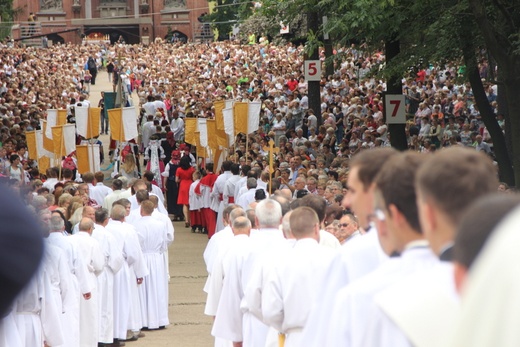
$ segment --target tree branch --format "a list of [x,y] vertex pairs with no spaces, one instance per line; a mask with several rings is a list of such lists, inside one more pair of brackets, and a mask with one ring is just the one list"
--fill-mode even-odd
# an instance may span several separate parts
[[517,30],[516,26],[511,16],[510,15],[509,11],[505,8],[504,4],[499,1],[501,0],[492,0],[493,2],[502,14],[504,17],[506,22],[507,22],[511,29],[510,31],[512,32],[516,32]]
[[511,45],[509,42],[509,47],[503,48],[501,44],[499,44],[498,39],[501,36],[490,23],[484,11],[484,6],[481,0],[469,0],[470,6],[471,7],[477,23],[479,23],[481,32],[487,45],[497,60],[501,61],[502,64],[506,64],[509,60],[509,56],[507,52],[511,49]]

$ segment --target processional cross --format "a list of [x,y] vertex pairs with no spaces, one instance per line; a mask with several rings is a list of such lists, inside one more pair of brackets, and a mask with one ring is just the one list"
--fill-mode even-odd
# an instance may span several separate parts
[[274,159],[273,155],[279,152],[279,148],[274,146],[276,145],[275,144],[273,140],[271,139],[268,143],[269,146],[264,146],[263,149],[264,151],[268,152],[269,172],[270,173],[269,178],[269,193],[271,196],[272,192],[272,181],[273,165]]

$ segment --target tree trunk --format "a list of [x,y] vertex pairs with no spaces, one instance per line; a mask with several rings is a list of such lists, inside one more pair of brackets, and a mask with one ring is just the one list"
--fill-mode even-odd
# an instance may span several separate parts
[[[407,126],[404,124],[388,124],[388,131],[390,135],[390,140],[392,147],[402,151],[407,150],[408,146],[405,128]],[[394,40],[390,41],[385,41],[385,54],[388,65],[392,59],[398,55],[400,51],[400,44],[399,40]],[[402,94],[401,77],[394,75],[389,78],[387,82],[387,92],[390,94]]]
[[[308,81],[308,96],[309,108],[313,110],[317,118],[318,128],[322,123],[321,107],[320,86],[320,81]],[[310,10],[307,14],[307,23],[308,31],[318,32],[320,22],[318,12]],[[308,60],[319,60],[319,53],[317,49],[308,56]]]
[[512,66],[500,66],[500,68],[504,70],[504,75],[509,77],[504,79],[504,87],[508,104],[508,108],[510,115],[510,120],[511,132],[513,136],[512,143],[512,150],[513,154],[512,161],[516,188],[520,188],[520,79],[516,73],[515,65],[513,62]]
[[515,177],[504,135],[497,121],[486,96],[484,88],[475,64],[468,60],[467,54],[465,52],[464,56],[467,68],[467,75],[471,85],[476,103],[480,112],[481,117],[493,141],[493,147],[496,160],[498,164],[500,180],[507,183],[509,185],[514,185],[515,181]]
[[325,40],[324,46],[326,59],[325,62],[325,76],[329,76],[334,74],[334,61],[332,60],[333,54],[333,46],[331,42],[331,40]]

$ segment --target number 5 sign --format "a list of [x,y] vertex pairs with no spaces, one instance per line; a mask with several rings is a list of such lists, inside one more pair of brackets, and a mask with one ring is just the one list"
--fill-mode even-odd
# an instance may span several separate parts
[[406,122],[405,100],[405,96],[401,94],[385,94],[384,98],[385,100],[384,105],[385,105],[384,109],[386,121],[387,124],[405,124]]
[[321,79],[321,61],[319,60],[306,60],[304,65],[305,69],[305,80],[308,81],[320,81]]

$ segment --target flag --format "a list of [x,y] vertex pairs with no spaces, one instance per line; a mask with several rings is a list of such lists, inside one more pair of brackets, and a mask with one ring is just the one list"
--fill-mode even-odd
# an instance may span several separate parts
[[100,135],[100,114],[101,110],[100,108],[84,107],[76,107],[75,110],[76,125],[78,134],[86,139],[94,138]]
[[136,111],[135,107],[126,107],[122,109],[118,108],[108,110],[108,114],[111,131],[111,138],[116,141],[124,142],[132,140],[138,136]]
[[234,100],[226,100],[225,103],[225,108],[233,108]]
[[207,127],[208,147],[213,150],[219,149],[218,148],[218,143],[217,134],[216,121],[214,120],[208,119],[207,122]]
[[58,158],[68,155],[76,150],[76,141],[75,128],[74,124],[67,124],[69,125],[64,125],[52,127],[53,138],[54,148],[54,155]]
[[223,109],[223,117],[224,121],[225,133],[230,136],[233,137],[235,136],[234,131],[233,111],[233,108],[225,108],[227,109]]
[[200,145],[205,148],[206,147],[208,147],[208,135],[207,120],[204,118],[199,118],[198,121],[198,128],[200,141]]
[[248,105],[248,130],[247,134],[250,134],[258,130],[259,126],[260,120],[261,102],[250,102]]
[[78,171],[81,175],[85,172],[96,172],[100,170],[100,153],[99,144],[89,144],[87,145],[78,145],[76,148],[76,154]]
[[197,127],[197,118],[186,118],[184,119],[185,125],[185,142],[194,145],[196,145],[197,139],[196,141],[197,133],[196,135]]
[[214,172],[219,172],[223,161],[222,155],[224,152],[220,149],[216,149],[218,150],[215,150],[213,158],[214,168]]
[[222,101],[216,101],[214,102],[215,114],[215,119],[217,123],[217,129],[222,130],[224,130],[223,115],[223,113],[222,112],[225,107],[225,101],[221,100]]
[[45,136],[50,139],[52,139],[52,127],[57,126],[58,118],[58,110],[56,109],[51,109],[47,110],[47,127],[45,131]]
[[41,120],[42,138],[42,148],[49,152],[54,153],[54,144],[52,138],[52,128],[51,131],[51,137],[47,136],[47,123],[45,120]]
[[38,160],[38,151],[37,144],[36,131],[28,131],[30,132],[26,132],[26,142],[28,149],[28,155],[30,159]]
[[51,158],[50,158],[46,156],[42,156],[42,157],[38,159],[38,170],[43,173],[44,173],[50,168]]
[[234,136],[240,133],[248,134],[248,102],[235,102],[233,106],[234,120]]
[[58,109],[57,112],[57,121],[56,125],[63,125],[67,124],[67,110],[65,109]]
[[[38,158],[41,158],[42,156],[46,156],[52,159],[54,158],[54,156],[53,151],[48,151],[44,146],[44,138],[45,136],[43,130],[39,130],[37,131],[36,132],[36,138],[37,154]],[[53,144],[52,140],[46,140],[49,141],[52,145],[53,148]]]
[[217,143],[219,147],[223,147],[223,148],[227,147],[228,143],[228,138],[227,140],[228,135],[226,134],[224,130],[217,130]]

